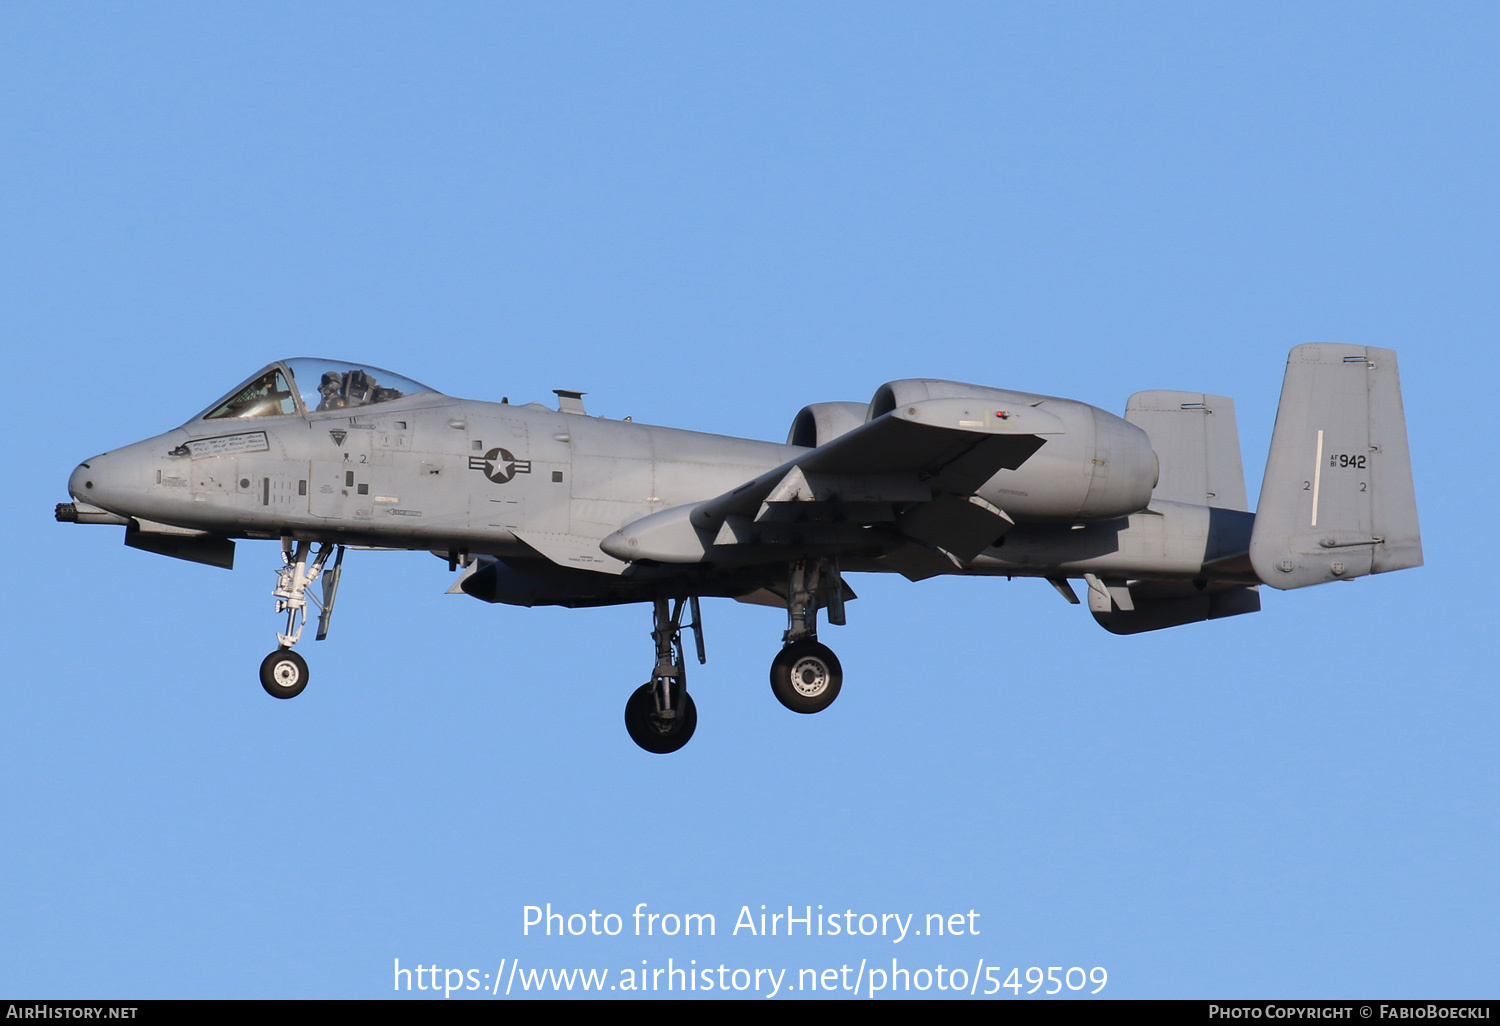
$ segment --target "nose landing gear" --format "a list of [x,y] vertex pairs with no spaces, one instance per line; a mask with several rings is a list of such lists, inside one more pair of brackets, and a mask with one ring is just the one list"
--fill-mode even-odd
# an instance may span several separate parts
[[[322,597],[312,596],[312,600],[319,608],[318,626],[315,641],[326,638],[340,578],[344,547],[328,541],[321,544],[315,557],[309,562],[312,543],[282,539],[283,568],[279,570],[273,595],[276,600],[276,613],[287,613],[286,630],[277,634],[279,647],[264,659],[260,668],[261,684],[268,694],[281,699],[295,698],[306,688],[310,674],[305,660],[291,649],[299,640],[307,621],[307,588],[322,578]],[[325,570],[328,558],[337,548],[333,565]]]

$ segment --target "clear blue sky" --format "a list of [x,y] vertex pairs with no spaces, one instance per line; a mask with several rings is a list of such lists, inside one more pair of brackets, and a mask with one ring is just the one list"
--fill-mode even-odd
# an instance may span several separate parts
[[[6,4],[0,11],[0,323],[11,412],[4,445],[7,663],[0,697],[0,993],[9,996],[384,997],[395,965],[469,969],[676,966],[803,969],[849,965],[1106,967],[1111,997],[1494,996],[1497,990],[1497,679],[1488,573],[1497,496],[1493,420],[1500,136],[1499,12],[1488,4]],[[778,440],[805,402],[867,399],[882,381],[923,374],[1074,397],[1117,411],[1138,388],[1198,389],[1236,396],[1251,496],[1257,493],[1287,349],[1317,339],[1399,350],[1427,562],[1421,569],[1291,594],[1267,593],[1262,614],[1131,638],[1111,637],[1040,581],[857,578],[847,627],[824,629],[847,671],[839,703],[815,718],[785,712],[765,680],[784,623],[775,610],[706,602],[709,664],[692,675],[701,725],[678,756],[646,756],[625,737],[621,709],[652,663],[646,610],[519,610],[446,595],[447,567],[427,554],[350,553],[331,639],[305,645],[314,680],[293,703],[268,699],[255,670],[274,643],[273,543],[242,543],[231,574],[125,549],[116,530],[53,523],[72,466],[95,453],[175,426],[272,358],[323,354],[384,366],[459,396],[526,401],[583,388],[592,413]],[[730,932],[742,905],[863,913],[979,913],[977,937],[756,938]],[[523,937],[524,905],[627,915],[622,937]],[[628,913],[713,912],[715,938],[633,938]]]

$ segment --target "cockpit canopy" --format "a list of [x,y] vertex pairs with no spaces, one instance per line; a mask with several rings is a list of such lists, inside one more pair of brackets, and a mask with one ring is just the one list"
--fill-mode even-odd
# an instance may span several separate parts
[[341,361],[313,358],[296,358],[271,364],[203,414],[205,420],[258,418],[342,410],[372,405],[423,393],[436,393],[435,389],[383,369]]

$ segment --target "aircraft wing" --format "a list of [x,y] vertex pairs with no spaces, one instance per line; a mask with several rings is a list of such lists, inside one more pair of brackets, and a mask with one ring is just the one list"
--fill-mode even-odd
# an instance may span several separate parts
[[991,544],[1012,525],[1004,511],[972,493],[1000,470],[1018,468],[1063,427],[1058,418],[1034,406],[998,409],[971,398],[925,400],[898,408],[708,501],[667,509],[638,520],[605,539],[601,547],[608,554],[628,561],[746,563],[778,558],[786,548],[889,559],[898,570],[917,579],[953,569]]

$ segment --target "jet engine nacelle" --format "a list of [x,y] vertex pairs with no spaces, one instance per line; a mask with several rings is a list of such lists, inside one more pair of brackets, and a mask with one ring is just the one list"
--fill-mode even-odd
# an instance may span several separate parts
[[846,402],[822,402],[804,407],[796,416],[787,436],[787,444],[810,448],[815,448],[845,434],[866,422],[869,408],[866,403]]
[[906,379],[887,383],[877,390],[867,410],[871,420],[904,405],[931,399],[955,398],[976,399],[993,405],[996,412],[1021,407],[1038,407],[1062,421],[1065,431],[1060,434],[1048,434],[1042,448],[1016,470],[1001,470],[976,492],[1017,521],[1083,521],[1119,517],[1145,509],[1158,479],[1158,461],[1145,432],[1122,418],[1082,402],[944,380]]

